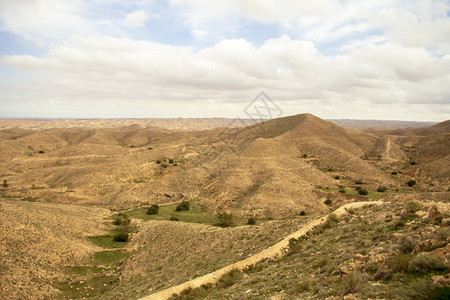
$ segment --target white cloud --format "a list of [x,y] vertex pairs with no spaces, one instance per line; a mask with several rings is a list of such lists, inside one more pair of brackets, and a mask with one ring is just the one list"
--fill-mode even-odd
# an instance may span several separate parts
[[132,27],[145,27],[145,23],[149,18],[144,10],[137,10],[131,13],[127,14],[126,15],[125,22],[127,26]]
[[[261,90],[265,90],[272,97],[286,103],[298,103],[298,108],[294,112],[308,103],[309,111],[335,112],[340,109],[347,113],[353,111],[355,117],[365,117],[369,115],[366,109],[371,106],[377,111],[376,107],[398,108],[409,105],[419,107],[425,113],[424,105],[442,105],[441,112],[430,112],[428,118],[448,118],[450,114],[449,104],[450,94],[447,87],[449,80],[450,56],[434,57],[423,49],[407,48],[398,44],[366,45],[334,58],[325,56],[318,51],[312,42],[292,40],[287,36],[269,40],[259,47],[243,39],[225,40],[211,47],[196,51],[188,47],[170,46],[152,42],[113,38],[105,36],[90,37],[76,36],[69,42],[51,49],[47,57],[41,58],[23,55],[3,56],[1,63],[47,75],[46,80],[23,82],[20,94],[25,98],[56,99],[62,102],[80,101],[88,103],[105,101],[118,106],[135,101],[144,105],[161,105],[167,101],[171,102],[188,101],[192,107],[213,100],[218,104],[233,103],[230,107],[237,108],[237,104],[249,101]],[[393,110],[388,113],[389,119],[403,118],[408,115],[399,115]],[[221,111],[229,116],[232,112]],[[333,118],[331,114],[322,117]]]

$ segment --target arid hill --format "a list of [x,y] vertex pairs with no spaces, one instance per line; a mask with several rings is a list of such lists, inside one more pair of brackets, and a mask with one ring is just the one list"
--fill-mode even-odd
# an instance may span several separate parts
[[[395,167],[411,178],[426,176],[427,180],[441,180],[448,175],[448,140],[444,123],[430,127],[433,132],[444,132],[430,136],[397,136],[393,134],[384,136],[345,129],[309,114],[305,114],[271,120],[243,128],[222,128],[206,131],[177,132],[138,125],[116,128],[74,128],[34,131],[19,129],[0,130],[1,167],[3,171],[0,177],[8,182],[7,195],[17,197],[32,197],[48,201],[64,203],[87,203],[112,208],[121,208],[152,203],[171,202],[182,198],[197,199],[212,213],[228,211],[239,215],[277,217],[298,213],[303,210],[324,211],[323,195],[318,192],[318,187],[337,188],[341,185],[348,186],[359,180],[367,184],[367,188],[375,189],[379,186],[399,187],[398,181],[379,167],[396,160]],[[425,164],[416,166],[403,165],[411,160]],[[432,172],[439,165],[439,172]]]
[[[0,130],[0,203],[1,299],[76,299],[87,297],[102,299],[136,299],[205,274],[259,252],[306,224],[346,203],[379,199],[390,203],[375,210],[348,211],[349,217],[334,222],[323,236],[329,248],[315,235],[300,248],[308,253],[306,261],[293,243],[294,253],[274,262],[265,262],[243,277],[233,288],[221,283],[214,290],[203,291],[209,298],[244,297],[247,292],[259,299],[274,295],[303,295],[302,289],[291,286],[292,271],[304,266],[310,279],[308,297],[343,296],[339,283],[350,273],[349,266],[355,266],[355,271],[371,273],[371,257],[376,257],[382,277],[370,277],[376,285],[359,284],[365,289],[355,290],[365,297],[388,297],[396,292],[383,292],[379,285],[392,289],[399,284],[406,287],[400,276],[409,276],[408,266],[401,272],[391,265],[398,247],[412,247],[402,237],[428,243],[431,239],[436,250],[430,253],[446,260],[448,240],[448,205],[450,182],[450,145],[448,121],[430,127],[403,131],[345,129],[309,114],[302,114],[236,128],[217,127],[211,130],[177,131],[133,123],[110,124],[107,128],[88,127],[52,128],[41,130],[14,128]],[[121,230],[121,225],[113,226],[110,209],[125,212],[132,217],[129,243],[113,242],[112,236]],[[184,200],[197,205],[197,211],[187,213],[185,221],[172,218],[176,204]],[[163,219],[152,218],[145,213],[148,204],[165,204],[172,209]],[[238,227],[222,228],[213,226],[221,213],[230,213],[241,220]],[[327,286],[337,292],[315,291],[319,286]],[[256,226],[246,225],[248,217],[255,217]],[[407,256],[417,261],[418,253]],[[357,240],[359,236],[367,236],[367,241]],[[323,260],[329,254],[334,259]],[[400,284],[392,280],[398,276]],[[440,275],[426,273],[427,277]],[[330,282],[323,274],[334,279]]]

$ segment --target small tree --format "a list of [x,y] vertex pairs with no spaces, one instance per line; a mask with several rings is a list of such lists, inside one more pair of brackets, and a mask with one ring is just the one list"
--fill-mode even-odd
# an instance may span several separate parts
[[116,219],[121,221],[114,221],[118,224],[122,225],[123,227],[124,232],[128,234],[129,230],[129,228],[131,220],[126,214],[120,212],[119,217],[120,218]]
[[412,187],[416,184],[416,180],[409,180],[407,183],[408,186]]
[[256,219],[254,217],[250,217],[247,222],[248,225],[255,225],[256,223]]
[[159,206],[155,204],[151,205],[148,209],[146,214],[149,215],[151,215],[158,214],[159,210]]
[[183,201],[177,205],[176,210],[177,211],[188,211],[190,209],[190,205],[189,202],[185,201]]
[[368,195],[368,191],[365,189],[360,189],[359,191],[358,189],[358,194],[361,195]]
[[377,192],[385,192],[387,189],[387,187],[383,186],[382,187],[378,187],[377,190]]
[[219,224],[223,227],[228,227],[232,225],[233,225],[233,218],[232,214],[224,213],[223,213],[219,215],[220,222]]

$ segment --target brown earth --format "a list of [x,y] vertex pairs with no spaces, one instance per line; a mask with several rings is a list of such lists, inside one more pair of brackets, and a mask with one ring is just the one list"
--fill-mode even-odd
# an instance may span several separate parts
[[[406,131],[346,129],[308,114],[273,120],[240,128],[219,128],[209,123],[211,130],[177,131],[152,127],[156,125],[110,120],[103,122],[83,121],[86,127],[66,128],[78,123],[60,121],[57,126],[39,123],[24,128],[49,128],[44,130],[30,130],[11,125],[0,131],[0,165],[1,221],[2,293],[13,298],[36,299],[55,296],[59,293],[53,283],[66,280],[68,275],[63,271],[63,266],[80,264],[100,249],[86,241],[86,236],[102,234],[105,228],[103,219],[113,210],[195,199],[210,214],[227,212],[246,217],[253,216],[280,219],[255,227],[218,228],[203,225],[156,221],[138,224],[138,232],[134,234],[128,249],[133,252],[121,266],[120,284],[107,293],[114,298],[143,296],[210,272],[258,252],[275,243],[302,226],[306,220],[294,217],[303,211],[312,217],[328,213],[330,208],[323,202],[328,198],[336,206],[366,198],[349,193],[356,187],[368,189],[372,198],[383,197],[393,201],[397,197],[420,201],[448,201],[450,182],[450,145],[448,121],[423,129],[410,129]],[[376,194],[375,189],[386,186],[389,191]],[[417,184],[411,188],[405,182],[415,179]],[[347,190],[345,194],[337,193],[338,188]],[[179,276],[171,277],[175,271]]]

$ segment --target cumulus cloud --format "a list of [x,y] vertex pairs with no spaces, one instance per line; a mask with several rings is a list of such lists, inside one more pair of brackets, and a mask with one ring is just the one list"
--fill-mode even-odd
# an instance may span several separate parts
[[[262,90],[278,101],[286,114],[311,112],[323,117],[441,120],[450,118],[450,92],[448,88],[450,64],[450,21],[447,15],[450,5],[447,1],[414,1],[406,5],[394,0],[381,0],[377,2],[325,0],[313,1],[231,0],[217,1],[195,0],[172,0],[169,7],[158,7],[157,2],[97,1],[83,1],[28,0],[0,2],[1,30],[46,46],[45,51],[23,55],[11,53],[0,58],[0,75],[0,103],[11,112],[25,108],[40,110],[57,111],[56,107],[84,116],[88,111],[103,116],[150,116],[186,116],[235,116]],[[167,42],[144,38],[164,35],[154,25],[165,17],[175,23],[166,32],[178,32]],[[149,10],[153,13],[151,31],[145,27]],[[52,108],[37,104],[47,103]],[[274,32],[265,35],[268,28]]]
[[[320,53],[310,41],[293,40],[287,36],[269,40],[259,47],[244,39],[224,40],[211,47],[196,51],[189,47],[172,46],[149,42],[103,36],[89,37],[77,36],[68,43],[52,48],[46,57],[40,58],[27,55],[3,56],[1,63],[45,74],[49,79],[38,83],[42,95],[49,95],[62,101],[96,99],[120,103],[124,101],[141,101],[145,103],[155,103],[159,101],[207,101],[214,99],[221,103],[243,103],[249,101],[260,90],[264,90],[275,99],[288,103],[293,101],[301,106],[305,103],[316,103],[309,107],[310,112],[319,107],[327,108],[357,103],[364,117],[363,109],[370,105],[417,105],[444,104],[450,97],[447,85],[450,79],[450,56],[434,57],[422,49],[406,48],[397,44],[368,45],[350,52],[346,56],[328,57]],[[21,92],[29,90],[30,95],[38,88],[35,82],[27,84]],[[443,115],[450,113],[444,110]]]
[[125,22],[127,26],[132,27],[145,27],[145,23],[149,18],[144,10],[137,10],[131,13],[127,14],[126,15]]

